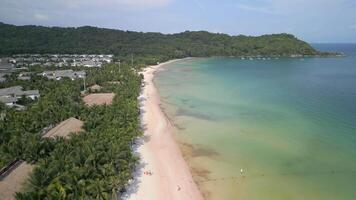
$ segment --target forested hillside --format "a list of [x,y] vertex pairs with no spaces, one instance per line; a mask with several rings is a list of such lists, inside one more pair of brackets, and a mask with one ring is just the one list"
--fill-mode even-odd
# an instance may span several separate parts
[[17,26],[0,23],[0,55],[7,55],[21,53],[80,53],[113,54],[124,57],[128,55],[133,54],[140,56],[149,56],[162,58],[166,59],[171,58],[211,56],[226,56],[271,55],[290,55],[294,54],[311,55],[320,54],[308,44],[289,34],[279,34],[265,35],[257,37],[243,36],[231,36],[224,34],[209,33],[204,31],[192,32],[187,31],[182,33],[174,34],[148,33],[125,31],[92,27],[66,28],[34,26]]

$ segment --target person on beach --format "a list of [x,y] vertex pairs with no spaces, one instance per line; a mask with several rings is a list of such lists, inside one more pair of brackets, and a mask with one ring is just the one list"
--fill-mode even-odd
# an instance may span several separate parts
[[181,189],[181,188],[178,184],[177,186],[177,191],[180,191]]
[[147,175],[152,176],[154,174],[150,171],[152,170],[147,170],[149,171],[144,171],[144,175]]
[[240,173],[242,177],[243,175],[243,169],[241,167]]

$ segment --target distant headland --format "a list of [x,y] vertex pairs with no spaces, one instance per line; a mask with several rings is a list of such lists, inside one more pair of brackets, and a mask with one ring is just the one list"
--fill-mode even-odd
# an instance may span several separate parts
[[322,56],[337,56],[337,53],[319,52],[307,43],[297,38],[293,35],[284,33],[258,36],[257,37],[240,35],[236,36],[232,36],[225,34],[202,31],[186,31],[181,33],[171,34],[167,34],[148,32],[148,33],[118,30],[101,28],[86,26],[76,28],[72,27],[67,28],[55,27],[33,26],[35,25],[18,26],[6,24],[0,22],[0,55],[8,55],[26,53],[38,53],[42,54],[47,53],[112,54],[123,57],[133,54],[138,55],[150,55],[153,60],[166,60],[174,58],[193,57],[230,56],[238,56],[253,57],[260,56],[283,57]]

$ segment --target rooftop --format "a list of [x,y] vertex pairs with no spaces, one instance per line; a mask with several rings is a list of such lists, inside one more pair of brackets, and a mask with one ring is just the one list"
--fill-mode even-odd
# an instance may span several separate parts
[[0,89],[0,96],[10,95],[13,94],[17,94],[22,92],[23,88],[22,86],[14,86],[12,87]]
[[13,97],[26,95],[25,96],[35,95],[33,96],[39,96],[40,94],[38,90],[33,90],[23,91],[23,87],[21,86],[14,86],[12,87],[0,89],[0,96],[8,96],[8,97],[12,96]]
[[50,130],[50,131],[43,135],[44,138],[60,136],[58,137],[67,137],[71,134],[69,133],[77,133],[83,131],[82,126],[83,126],[83,122],[82,121],[72,117],[68,119],[64,121],[63,121],[55,127]]
[[5,104],[9,103],[13,103],[17,102],[17,98],[15,97],[0,96],[0,102],[4,103]]
[[15,165],[12,170],[10,168],[10,173],[0,181],[0,189],[1,199],[7,200],[11,200],[15,199],[14,195],[23,188],[23,185],[28,178],[34,167],[34,166],[29,164],[25,162],[19,162],[19,164]]
[[79,77],[80,78],[85,76],[86,74],[86,72],[85,71],[81,71],[65,70],[57,70],[53,71],[45,71],[41,73],[42,75],[47,77],[50,78],[64,77],[75,78]]
[[93,93],[95,94],[90,94],[84,97],[84,101],[87,106],[102,105],[106,104],[109,105],[111,104],[113,99],[115,95],[114,93]]

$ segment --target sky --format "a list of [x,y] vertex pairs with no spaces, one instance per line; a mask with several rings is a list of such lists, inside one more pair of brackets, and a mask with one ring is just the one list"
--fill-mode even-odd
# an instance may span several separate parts
[[237,35],[241,34],[254,36],[275,33],[290,33],[295,35],[299,38],[311,42],[329,42],[344,43],[351,42],[356,43],[356,0],[0,0],[0,22],[18,25],[34,25],[74,27],[87,25],[108,28],[137,31],[150,32],[175,33],[190,30],[204,30],[212,32],[226,33],[232,35]]

